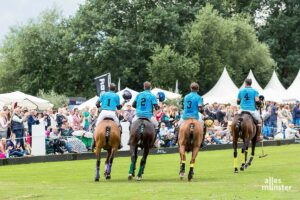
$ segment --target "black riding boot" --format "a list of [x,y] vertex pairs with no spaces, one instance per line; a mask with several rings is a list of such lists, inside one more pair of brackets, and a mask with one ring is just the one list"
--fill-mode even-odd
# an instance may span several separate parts
[[203,137],[200,147],[201,148],[205,147],[204,146],[205,137],[207,128],[205,124],[204,125],[204,132]]
[[174,137],[172,141],[172,145],[175,146],[177,144],[178,140],[179,130],[179,126],[177,125],[174,130]]
[[119,149],[123,148],[122,141],[121,137],[122,139],[122,126],[121,125],[119,126],[120,132],[120,143],[118,149]]

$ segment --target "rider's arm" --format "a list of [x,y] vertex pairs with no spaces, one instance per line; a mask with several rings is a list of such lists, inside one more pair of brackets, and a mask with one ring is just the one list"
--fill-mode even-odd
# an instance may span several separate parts
[[201,114],[204,114],[204,109],[202,105],[197,107],[199,108],[198,109]]
[[137,102],[135,100],[132,105],[133,108],[136,108]]
[[156,104],[153,105],[156,111],[160,109],[160,106]]

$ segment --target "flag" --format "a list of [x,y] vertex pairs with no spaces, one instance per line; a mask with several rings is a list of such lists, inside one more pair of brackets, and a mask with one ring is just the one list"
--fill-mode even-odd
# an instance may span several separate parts
[[99,96],[103,93],[109,90],[109,86],[111,82],[111,74],[109,73],[105,74],[104,74],[95,78],[95,82],[96,86],[97,94]]

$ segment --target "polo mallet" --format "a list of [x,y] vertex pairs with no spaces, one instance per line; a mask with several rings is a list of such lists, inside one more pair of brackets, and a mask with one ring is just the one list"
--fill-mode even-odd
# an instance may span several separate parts
[[[269,154],[265,154],[264,152],[263,145],[264,141],[262,138],[261,145],[262,155],[259,156],[259,158],[263,158],[267,156]],[[264,100],[264,96],[262,95],[260,95],[259,98],[262,104],[263,104]],[[262,105],[259,107],[260,111],[260,117],[262,114],[262,110],[261,109]],[[263,124],[263,119],[262,121],[262,126]]]

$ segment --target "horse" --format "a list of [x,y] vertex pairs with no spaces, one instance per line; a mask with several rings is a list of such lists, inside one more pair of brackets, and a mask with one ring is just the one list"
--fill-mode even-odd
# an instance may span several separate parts
[[140,162],[140,167],[137,176],[137,180],[140,181],[142,180],[142,176],[144,173],[147,157],[149,153],[150,147],[151,149],[154,145],[155,140],[156,138],[155,134],[156,135],[154,126],[148,119],[144,118],[140,118],[133,122],[130,129],[130,136],[128,144],[130,146],[131,162],[128,176],[128,180],[132,180],[133,177],[135,177],[136,164],[138,156],[137,154],[138,148],[139,147],[144,150],[143,152],[143,156]]
[[[232,123],[231,128],[231,133],[233,138],[234,160],[234,173],[238,173],[238,169],[237,146],[238,140],[240,137],[243,141],[242,149],[241,150],[242,156],[241,160],[242,164],[241,163],[240,171],[243,171],[251,165],[254,158],[257,138],[257,128],[255,124],[255,122],[252,116],[249,112],[244,111],[240,114],[236,114]],[[251,140],[252,145],[251,148],[251,156],[249,160],[247,162],[248,147]]]
[[118,126],[113,120],[114,119],[106,118],[101,122],[99,123],[95,130],[94,137],[96,149],[96,153],[95,151],[97,161],[96,162],[96,170],[95,181],[98,182],[100,178],[100,168],[101,152],[102,148],[107,151],[107,156],[105,164],[105,170],[104,175],[106,179],[107,180],[111,179],[111,172],[114,156],[114,155],[117,151],[121,140],[120,137],[120,130]]
[[181,180],[184,178],[185,174],[185,169],[186,157],[185,153],[188,152],[192,151],[192,157],[190,163],[190,168],[188,176],[188,181],[191,181],[193,177],[194,173],[194,167],[195,161],[199,151],[201,143],[203,142],[204,132],[204,125],[197,120],[195,119],[186,119],[181,125],[179,129],[179,134],[178,141],[180,157],[181,160],[180,165],[180,169],[179,176]]

